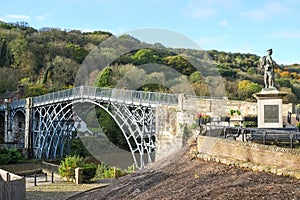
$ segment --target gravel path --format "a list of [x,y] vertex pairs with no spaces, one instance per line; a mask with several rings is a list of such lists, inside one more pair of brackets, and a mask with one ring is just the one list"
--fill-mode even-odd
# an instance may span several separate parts
[[107,185],[107,183],[101,183],[81,184],[76,184],[72,182],[68,182],[64,180],[57,177],[55,177],[54,182],[55,183],[51,183],[51,178],[48,177],[48,181],[46,182],[44,176],[39,176],[37,180],[37,186],[34,186],[33,177],[30,177],[26,178],[26,199],[29,200],[64,200],[77,194],[97,188],[102,187]]

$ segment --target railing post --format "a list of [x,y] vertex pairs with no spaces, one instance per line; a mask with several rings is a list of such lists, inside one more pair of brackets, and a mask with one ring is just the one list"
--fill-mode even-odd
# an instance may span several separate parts
[[35,173],[34,176],[34,186],[37,186],[36,178],[37,178]]
[[266,139],[267,131],[265,129],[263,132],[263,142],[264,146],[266,143]]
[[52,170],[51,175],[51,183],[54,183],[54,172]]
[[294,134],[291,132],[289,132],[290,142],[290,148],[292,149],[293,148],[293,144]]
[[7,182],[11,181],[10,180],[10,174],[7,172],[6,174]]

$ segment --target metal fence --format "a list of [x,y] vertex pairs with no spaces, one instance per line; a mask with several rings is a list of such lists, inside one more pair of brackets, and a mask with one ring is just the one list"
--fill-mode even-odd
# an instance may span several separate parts
[[178,105],[178,94],[148,92],[129,90],[107,88],[103,88],[86,86],[83,86],[70,89],[56,92],[43,95],[37,97],[33,97],[33,105],[42,105],[50,103],[59,102],[68,100],[85,99],[105,100],[114,101],[121,103],[130,104],[147,104],[174,105]]
[[300,133],[296,127],[277,129],[254,128],[232,127],[224,127],[222,136],[226,138],[232,138],[237,139],[235,138],[241,137],[242,141],[249,141],[256,142],[264,144],[276,143],[281,144],[288,144],[290,148],[294,148],[295,146],[295,142],[296,142],[300,143]]

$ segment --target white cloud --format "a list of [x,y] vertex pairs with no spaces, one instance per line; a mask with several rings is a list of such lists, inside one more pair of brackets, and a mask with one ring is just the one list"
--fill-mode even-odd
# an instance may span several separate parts
[[27,15],[13,14],[7,14],[9,15],[5,15],[4,19],[9,20],[29,20],[30,18],[31,17]]
[[261,4],[257,4],[263,6],[260,8],[258,8],[242,12],[241,13],[242,16],[249,19],[256,20],[263,20],[271,18],[274,16],[277,16],[286,14],[290,12],[291,10],[291,8],[281,3],[273,1],[271,1],[264,5]]
[[270,38],[277,39],[292,39],[299,40],[300,38],[300,30],[290,31],[292,30],[286,30],[282,31],[278,31],[273,33],[269,35]]
[[48,18],[46,17],[49,17],[49,14],[44,14],[42,15],[34,17],[39,21],[44,21]]
[[228,20],[224,19],[222,20],[218,23],[219,26],[224,27],[229,27],[229,23]]

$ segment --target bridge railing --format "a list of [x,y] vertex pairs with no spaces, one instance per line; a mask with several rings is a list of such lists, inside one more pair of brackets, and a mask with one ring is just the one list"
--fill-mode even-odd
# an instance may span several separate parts
[[173,105],[178,105],[178,95],[176,94],[163,93],[147,92],[131,90],[116,89],[85,86],[80,86],[82,87],[78,87],[71,89],[65,90],[44,95],[33,98],[33,105],[42,105],[50,103],[63,101],[68,100],[81,99],[85,98],[90,99],[105,100],[114,101],[122,103],[139,104],[150,104]]
[[7,106],[5,104],[1,104],[0,107],[0,111],[5,111]]
[[19,99],[21,100],[14,101],[8,104],[1,104],[0,107],[0,111],[4,111],[6,110],[7,106],[11,109],[24,108],[26,103],[26,99]]
[[26,99],[19,99],[21,100],[14,101],[11,103],[9,105],[11,109],[21,108],[22,106],[22,108],[25,107],[26,101]]

